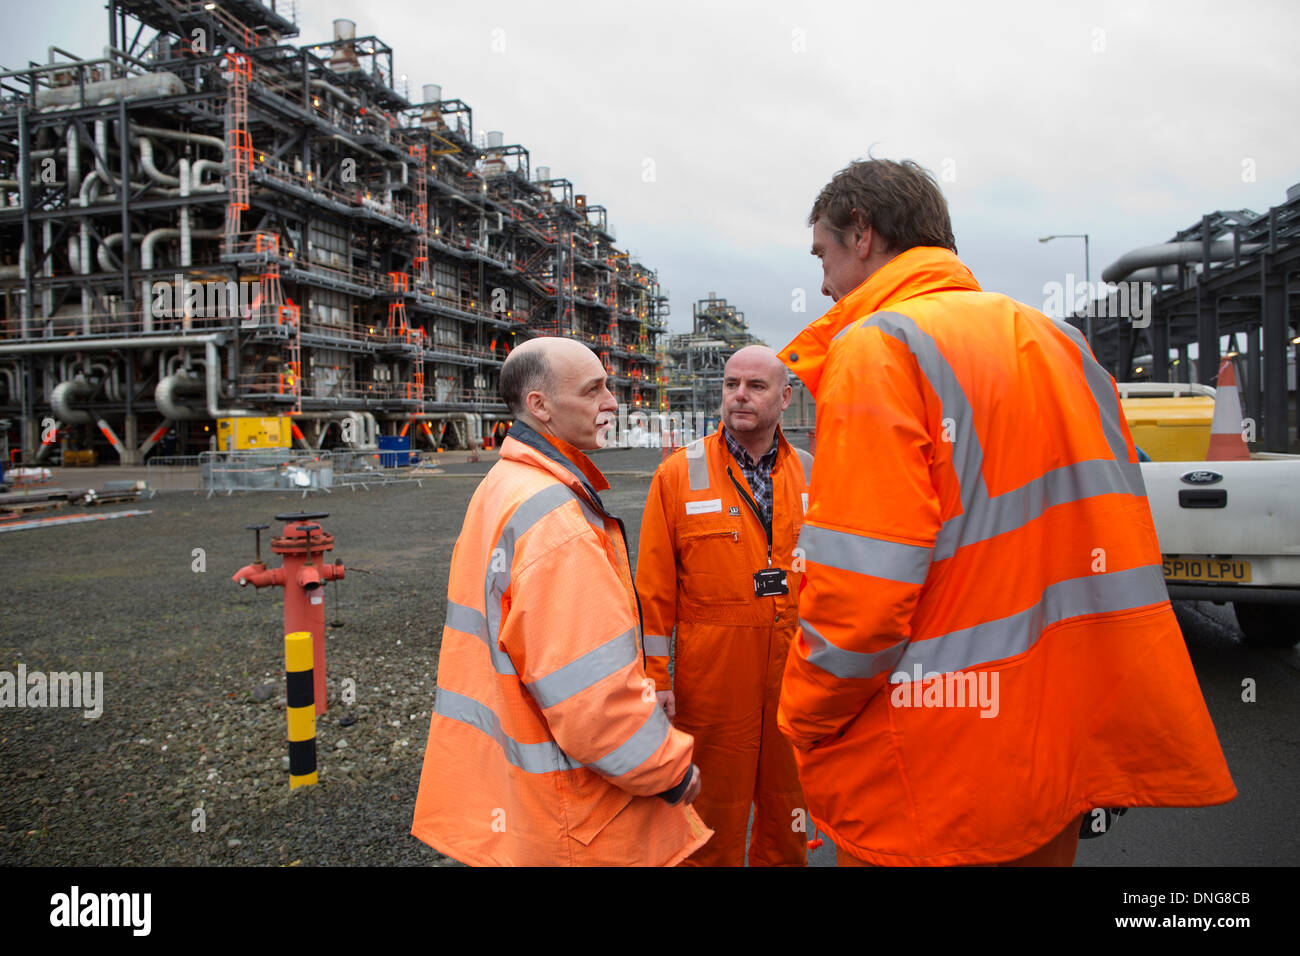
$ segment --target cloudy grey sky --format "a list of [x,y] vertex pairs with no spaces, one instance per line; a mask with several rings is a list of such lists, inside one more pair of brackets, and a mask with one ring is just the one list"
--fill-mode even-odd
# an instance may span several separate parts
[[[385,0],[300,0],[301,44],[330,38],[333,17],[347,17],[394,48],[396,73],[408,75],[413,91],[430,81],[473,106],[476,130],[498,130],[607,209],[619,242],[657,270],[672,299],[671,329],[688,329],[692,302],[713,290],[743,309],[756,333],[778,347],[827,307],[805,217],[818,189],[846,162],[865,155],[915,159],[935,172],[948,197],[961,256],[984,287],[1044,308],[1044,284],[1083,273],[1082,241],[1036,242],[1049,233],[1090,233],[1093,279],[1123,251],[1161,241],[1215,209],[1268,210],[1300,176],[1300,125],[1296,121],[1300,5],[1292,3],[1086,2],[1056,8],[1041,2],[891,4],[778,0],[629,2],[444,0],[426,5]],[[0,62],[10,69],[44,57],[50,43],[89,56],[107,43],[105,8],[96,0],[47,0],[30,4],[5,3],[10,26],[0,37]],[[807,312],[791,311],[797,289],[806,290]]]

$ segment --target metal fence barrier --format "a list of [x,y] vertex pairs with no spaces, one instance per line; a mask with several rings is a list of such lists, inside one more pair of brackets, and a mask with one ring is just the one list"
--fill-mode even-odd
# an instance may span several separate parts
[[422,479],[428,474],[429,466],[381,467],[378,453],[345,450],[323,451],[305,451],[293,449],[268,449],[255,451],[206,451],[196,457],[203,491],[208,495],[249,491],[300,491],[303,497],[318,490],[330,493],[332,488],[343,486],[353,490],[413,481],[422,487]]
[[189,456],[154,456],[146,460],[146,482],[148,490],[148,497],[152,497],[161,492],[198,491],[200,487],[200,455]]
[[304,497],[312,491],[328,491],[333,484],[334,460],[328,453],[299,452],[288,449],[253,451],[205,451],[198,456],[202,488],[210,498],[215,493],[232,494],[237,491],[300,491]]

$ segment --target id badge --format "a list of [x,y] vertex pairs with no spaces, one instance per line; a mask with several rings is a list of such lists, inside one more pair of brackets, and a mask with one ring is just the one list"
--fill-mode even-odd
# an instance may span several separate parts
[[783,595],[788,594],[787,573],[784,568],[765,568],[754,573],[754,584],[756,596],[762,597]]

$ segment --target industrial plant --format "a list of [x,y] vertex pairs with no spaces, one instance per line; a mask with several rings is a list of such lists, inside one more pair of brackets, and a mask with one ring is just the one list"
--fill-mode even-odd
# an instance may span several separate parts
[[599,352],[618,400],[632,410],[666,410],[655,353],[669,307],[655,271],[616,246],[605,210],[497,131],[476,133],[471,106],[427,84],[416,99],[394,74],[392,47],[338,19],[330,40],[297,45],[298,28],[281,1],[108,0],[108,46],[93,60],[51,46],[45,61],[0,74],[0,412],[10,444],[30,463],[59,450],[92,449],[106,463],[136,464],[166,442],[168,454],[192,454],[214,447],[219,421],[289,418],[284,446],[374,448],[378,436],[408,433],[432,446],[475,447],[509,413],[496,394],[499,368],[514,344],[533,335],[573,336]]

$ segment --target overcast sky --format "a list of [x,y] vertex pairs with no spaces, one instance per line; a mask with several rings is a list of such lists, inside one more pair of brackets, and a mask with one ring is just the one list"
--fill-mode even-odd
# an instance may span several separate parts
[[[1292,3],[1087,2],[1056,10],[1043,3],[691,2],[542,2],[446,0],[425,5],[384,0],[301,0],[299,45],[330,39],[333,17],[356,19],[358,36],[374,34],[394,48],[396,74],[406,74],[417,99],[421,83],[441,83],[444,98],[462,98],[474,109],[475,130],[498,130],[595,202],[606,206],[619,242],[657,271],[672,300],[671,330],[689,329],[692,302],[713,291],[744,310],[754,332],[778,348],[827,307],[805,217],[818,190],[842,165],[864,155],[919,161],[939,177],[951,209],[960,255],[983,286],[1044,309],[1044,284],[1083,274],[1082,241],[1036,242],[1049,233],[1090,233],[1093,280],[1120,254],[1162,240],[1216,209],[1268,210],[1300,179],[1299,66],[1300,5]],[[50,43],[89,57],[107,43],[106,14],[97,0],[46,0],[31,4],[5,3],[8,27],[0,36],[0,63],[11,69],[44,58]],[[799,288],[806,292],[806,313],[791,311]]]

